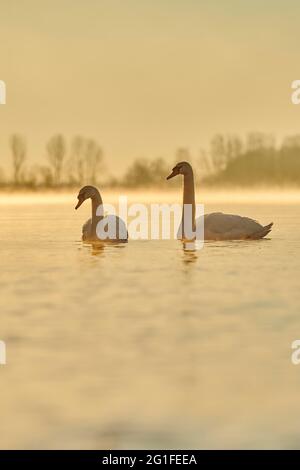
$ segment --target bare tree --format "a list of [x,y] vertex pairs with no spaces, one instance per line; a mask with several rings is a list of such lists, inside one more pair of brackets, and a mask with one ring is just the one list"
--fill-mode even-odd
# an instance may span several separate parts
[[74,182],[81,185],[84,183],[84,164],[83,160],[84,140],[82,136],[77,136],[73,138],[71,145],[71,155],[69,160],[68,169],[68,178],[70,182]]
[[62,135],[58,134],[52,137],[49,141],[47,145],[47,149],[48,157],[50,163],[53,169],[53,180],[55,185],[59,185],[61,181],[62,170],[64,157],[66,152],[66,148],[65,141]]
[[167,165],[163,158],[157,158],[153,160],[141,159],[136,159],[128,168],[123,180],[123,185],[130,187],[136,187],[143,186],[141,187],[161,186],[163,181],[164,182],[169,171],[169,165]]
[[153,174],[149,169],[149,161],[145,159],[136,159],[128,168],[125,174],[123,181],[123,185],[130,187],[135,187],[144,186],[142,187],[150,186],[152,183]]
[[86,175],[87,181],[91,184],[96,184],[97,180],[97,175],[100,169],[103,162],[103,152],[101,148],[94,140],[90,139],[86,141],[85,152],[85,157]]
[[226,161],[226,148],[224,136],[220,134],[216,134],[212,139],[210,145],[210,152],[212,164],[215,172],[218,172],[224,169]]
[[252,132],[248,134],[247,139],[247,151],[249,152],[253,152],[265,150],[276,147],[275,146],[275,140],[273,135],[269,134],[265,134],[261,132]]
[[210,174],[211,172],[211,163],[209,159],[205,150],[201,148],[199,152],[199,157],[198,162],[200,173],[200,178],[204,177]]
[[239,137],[235,136],[227,136],[226,141],[226,163],[228,163],[241,155],[243,151],[243,143]]
[[50,187],[53,186],[53,176],[50,168],[47,166],[41,165],[43,166],[39,166],[38,170],[39,178],[41,182],[42,185],[46,187]]
[[0,185],[4,183],[5,177],[3,169],[0,167]]
[[150,173],[152,174],[153,185],[161,185],[165,180],[169,172],[169,166],[162,157],[160,157],[150,161],[149,166]]
[[26,156],[26,142],[23,136],[22,136],[18,134],[14,134],[11,136],[10,143],[11,148],[12,152],[13,161],[14,181],[14,182],[17,186],[21,181],[21,175],[22,169]]
[[79,184],[97,184],[97,176],[100,170],[103,169],[103,153],[102,149],[94,139],[87,139],[77,135],[73,140],[71,146],[71,157],[68,166],[68,178],[70,182],[75,182]]

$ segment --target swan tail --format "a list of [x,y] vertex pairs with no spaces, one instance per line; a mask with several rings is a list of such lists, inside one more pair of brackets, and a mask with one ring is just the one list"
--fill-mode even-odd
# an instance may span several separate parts
[[249,239],[259,239],[263,238],[268,234],[269,234],[272,229],[273,223],[273,222],[265,226],[260,230],[259,231],[254,233],[247,238]]

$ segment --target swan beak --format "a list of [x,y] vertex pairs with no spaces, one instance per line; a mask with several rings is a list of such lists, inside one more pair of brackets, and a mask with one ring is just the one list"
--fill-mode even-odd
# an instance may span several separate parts
[[84,200],[84,199],[78,197],[78,202],[75,208],[76,211],[79,207],[80,207]]
[[178,175],[178,170],[174,168],[172,171],[172,172],[169,176],[168,175],[166,179],[168,180]]

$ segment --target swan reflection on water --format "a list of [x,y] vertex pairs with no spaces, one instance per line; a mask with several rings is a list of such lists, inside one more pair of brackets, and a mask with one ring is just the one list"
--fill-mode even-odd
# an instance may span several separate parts
[[126,245],[127,247],[127,241],[88,241],[83,241],[85,242],[80,242],[80,246],[85,250],[89,251],[91,255],[96,256],[101,256],[108,253],[112,251],[112,250],[125,248]]
[[196,262],[198,258],[198,254],[203,245],[201,242],[195,241],[182,241],[183,259],[184,264],[189,264],[194,263]]

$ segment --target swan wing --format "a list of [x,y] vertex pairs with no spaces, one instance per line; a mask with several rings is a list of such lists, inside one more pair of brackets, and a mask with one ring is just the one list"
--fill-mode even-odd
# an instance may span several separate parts
[[106,215],[102,220],[98,222],[97,228],[98,228],[97,232],[97,236],[102,240],[113,241],[127,241],[128,235],[127,228],[125,222],[119,217],[115,215]]
[[[107,215],[99,222],[100,226],[99,228],[100,232],[103,231],[103,240],[123,240],[123,241],[128,239],[128,234],[126,225],[124,221],[120,217],[113,215]],[[88,219],[82,227],[82,240],[87,241],[92,239],[92,219]],[[110,228],[112,231],[112,237],[106,235]]]
[[82,241],[87,240],[89,239],[91,235],[92,223],[92,219],[88,219],[84,224],[82,227]]
[[111,238],[114,240],[123,240],[123,241],[128,239],[128,233],[127,228],[125,223],[119,216],[113,215],[108,215],[102,220],[105,220],[107,224],[111,223],[113,228],[114,224],[115,224],[116,230],[116,238]]
[[237,215],[218,213],[204,215],[204,223],[205,239],[209,239],[226,240],[260,238],[266,235],[266,231],[271,229],[271,225],[264,227],[259,223],[257,221],[250,218]]

